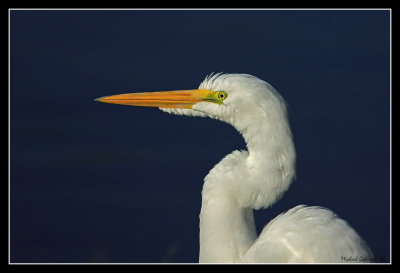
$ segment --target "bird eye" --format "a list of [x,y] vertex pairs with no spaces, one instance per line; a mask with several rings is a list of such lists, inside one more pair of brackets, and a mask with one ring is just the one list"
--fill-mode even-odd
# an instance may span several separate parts
[[219,91],[218,93],[217,91],[217,98],[221,101],[223,101],[228,95],[227,93],[223,91]]

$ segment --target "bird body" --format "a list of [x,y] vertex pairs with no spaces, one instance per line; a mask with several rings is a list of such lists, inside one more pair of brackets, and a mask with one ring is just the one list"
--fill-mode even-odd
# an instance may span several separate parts
[[245,74],[215,74],[207,77],[200,85],[198,89],[192,90],[124,94],[101,98],[97,101],[129,105],[157,107],[166,112],[173,114],[214,118],[230,124],[242,135],[246,143],[247,150],[233,152],[222,159],[205,177],[202,193],[202,204],[200,216],[200,247],[199,262],[210,263],[224,263],[246,262],[253,263],[340,262],[349,257],[364,257],[364,261],[372,260],[373,255],[366,243],[346,222],[329,210],[319,207],[298,206],[280,215],[268,223],[257,239],[253,213],[254,209],[267,208],[276,202],[287,190],[295,178],[296,153],[288,117],[286,103],[279,93],[269,84],[253,76]]
[[362,238],[343,220],[331,211],[325,208],[312,206],[299,205],[278,216],[268,223],[261,233],[259,237],[248,251],[241,261],[255,263],[265,262],[284,263],[338,263],[343,262],[350,257],[357,257],[361,261],[370,261],[373,255],[369,248]]

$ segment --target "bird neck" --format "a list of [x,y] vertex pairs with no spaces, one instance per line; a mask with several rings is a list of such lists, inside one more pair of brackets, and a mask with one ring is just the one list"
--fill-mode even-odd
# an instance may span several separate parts
[[202,193],[202,205],[200,217],[200,262],[240,262],[257,237],[253,214],[253,209],[265,208],[277,201],[288,188],[295,174],[294,168],[295,158],[294,146],[288,124],[281,122],[279,126],[255,123],[245,128],[237,128],[246,141],[248,151],[235,151],[224,158],[213,168],[205,178]]
[[220,199],[203,200],[203,203],[200,216],[200,248],[199,263],[231,263],[240,262],[250,247],[254,242],[257,236],[254,222],[253,211],[251,208],[243,208],[234,203],[228,198],[223,197]]

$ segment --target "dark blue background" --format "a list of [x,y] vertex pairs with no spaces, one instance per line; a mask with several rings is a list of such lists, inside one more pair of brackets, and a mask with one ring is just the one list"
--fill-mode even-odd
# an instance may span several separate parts
[[226,153],[246,147],[241,137],[231,126],[214,120],[169,115],[156,109],[103,104],[93,101],[98,97],[120,93],[185,89],[194,89],[210,72],[248,73],[269,81],[284,97],[288,103],[298,156],[298,177],[282,200],[270,209],[255,212],[258,230],[279,213],[299,204],[318,205],[330,208],[347,221],[363,236],[381,261],[390,261],[390,12],[386,10],[313,10],[303,11],[258,10],[125,11],[85,10],[10,10],[10,262],[198,262],[198,216],[200,211],[202,182],[205,175]]

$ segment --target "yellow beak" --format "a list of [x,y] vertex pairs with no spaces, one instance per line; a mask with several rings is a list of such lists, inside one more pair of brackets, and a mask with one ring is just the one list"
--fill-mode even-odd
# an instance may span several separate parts
[[155,92],[135,93],[121,94],[103,97],[96,99],[96,101],[115,104],[135,106],[157,107],[170,108],[178,108],[191,109],[194,104],[200,102],[204,101],[220,103],[219,101],[215,99],[215,92],[209,90],[203,89],[198,89],[194,90],[167,91]]

